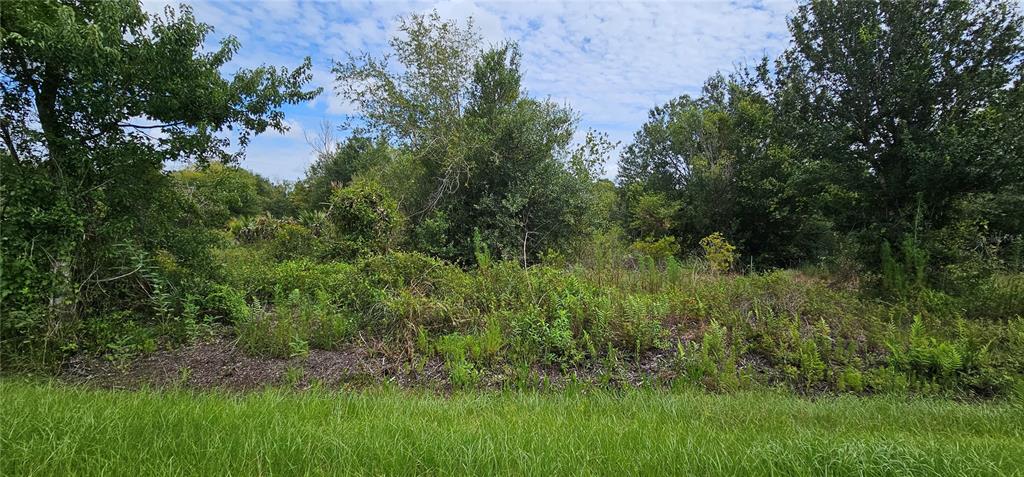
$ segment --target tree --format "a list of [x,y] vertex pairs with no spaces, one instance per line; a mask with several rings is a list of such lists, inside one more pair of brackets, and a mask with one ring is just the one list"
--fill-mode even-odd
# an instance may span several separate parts
[[432,210],[442,197],[456,190],[465,172],[464,158],[466,135],[463,114],[470,95],[472,69],[479,54],[480,37],[469,20],[463,29],[453,22],[443,21],[437,12],[427,15],[411,15],[400,19],[399,30],[401,34],[390,41],[394,56],[402,66],[400,73],[394,73],[389,62],[391,56],[375,57],[368,53],[350,56],[346,62],[335,62],[332,70],[336,75],[336,91],[358,107],[360,119],[366,124],[353,129],[356,135],[380,136],[401,146],[412,154],[416,162],[423,165],[425,177],[416,190],[403,191],[408,201],[422,208],[419,212]]
[[522,92],[519,48],[511,42],[481,52],[479,36],[469,22],[465,28],[443,20],[435,13],[425,16],[415,15],[402,19],[400,29],[405,35],[390,42],[403,72],[393,73],[386,60],[363,55],[335,65],[339,92],[358,106],[367,125],[356,132],[382,136],[411,159],[407,175],[418,177],[417,186],[395,192],[413,220],[413,235],[419,248],[469,263],[473,256],[473,232],[477,228],[482,238],[502,256],[528,264],[547,248],[562,249],[585,229],[595,195],[595,153],[607,152],[598,138],[590,135],[592,147],[573,151],[571,142],[578,122],[574,113],[566,107],[528,97]]
[[742,254],[759,265],[770,266],[790,265],[817,256],[828,225],[821,222],[813,205],[808,203],[815,192],[802,182],[806,172],[789,145],[786,130],[778,124],[775,100],[759,87],[758,80],[743,71],[729,78],[717,74],[707,81],[699,97],[682,96],[652,110],[649,121],[643,125],[623,154],[619,176],[625,228],[634,238],[647,240],[674,235],[687,249],[695,249],[701,238],[720,232],[739,245]]
[[253,216],[266,213],[277,216],[293,215],[288,198],[288,184],[275,184],[261,176],[238,166],[217,162],[213,162],[204,167],[191,167],[171,173],[178,190],[196,205],[199,212],[198,218],[209,227],[222,228],[230,218],[240,216]]
[[[230,161],[240,157],[250,137],[268,129],[285,130],[281,105],[307,100],[320,92],[302,88],[310,79],[310,60],[292,71],[265,66],[240,70],[229,81],[219,71],[240,47],[234,38],[225,38],[214,52],[203,52],[204,41],[213,28],[195,21],[189,7],[167,8],[162,16],[148,16],[137,1],[71,2],[51,1],[5,2],[0,22],[0,57],[3,110],[0,126],[3,147],[3,311],[21,313],[26,326],[38,326],[41,315],[47,329],[34,335],[51,337],[76,327],[80,316],[126,305],[115,297],[152,297],[160,279],[154,256],[161,263],[188,262],[195,250],[178,239],[175,228],[187,217],[187,205],[173,193],[169,176],[161,171],[167,161],[189,161],[202,164],[215,160]],[[229,152],[228,130],[237,136],[238,152]],[[14,343],[26,334],[4,331],[5,342]],[[134,303],[138,310],[155,309]]]
[[390,160],[391,149],[385,142],[372,140],[364,137],[354,136],[347,139],[344,144],[327,148],[322,148],[315,161],[309,168],[303,181],[297,185],[298,200],[303,208],[310,210],[326,208],[334,190],[348,185],[357,174],[385,164]]
[[1001,142],[986,128],[988,120],[1006,113],[1007,97],[1021,80],[1020,62],[1024,56],[1020,14],[1012,3],[996,0],[977,2],[946,1],[810,2],[800,6],[789,22],[795,42],[784,58],[783,77],[794,83],[804,83],[809,102],[803,115],[791,117],[796,127],[814,133],[793,145],[821,171],[820,180],[847,198],[833,218],[840,230],[854,230],[868,249],[875,250],[883,238],[900,244],[916,223],[922,233],[947,227],[954,220],[956,203],[973,194],[997,193],[1013,187],[1020,170],[1020,155],[1010,153],[1013,141]]

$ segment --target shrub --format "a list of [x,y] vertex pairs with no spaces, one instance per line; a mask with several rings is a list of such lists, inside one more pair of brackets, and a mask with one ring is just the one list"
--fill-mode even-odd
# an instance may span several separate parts
[[359,270],[375,287],[393,290],[412,288],[427,293],[456,293],[468,288],[469,278],[466,273],[451,263],[416,252],[393,252],[368,257],[356,263]]
[[403,288],[389,293],[385,296],[380,312],[373,315],[373,320],[369,324],[370,331],[384,335],[401,335],[408,344],[412,342],[415,332],[422,330],[437,333],[449,332],[456,328],[450,319],[455,315],[445,303],[435,298]]
[[242,249],[225,255],[225,273],[228,284],[246,295],[265,302],[272,301],[277,294],[294,290],[299,290],[306,295],[324,291],[333,304],[346,307],[353,311],[362,311],[368,309],[381,300],[380,292],[371,287],[358,268],[348,264],[336,262],[316,262],[304,259],[274,263],[252,250]]
[[214,319],[229,323],[234,323],[245,320],[249,317],[251,310],[246,302],[244,293],[228,285],[215,285],[212,291],[208,294],[203,302],[204,314]]
[[325,214],[331,229],[327,235],[329,252],[332,256],[340,258],[353,258],[373,253],[380,253],[390,250],[400,239],[405,220],[399,211],[397,203],[379,183],[367,180],[357,180],[348,186],[335,191]]
[[656,240],[650,238],[636,241],[630,247],[633,252],[640,256],[649,258],[661,266],[665,266],[668,260],[678,254],[680,249],[675,237],[663,237]]
[[446,214],[442,211],[435,211],[433,214],[419,221],[412,231],[412,239],[415,250],[439,257],[453,257],[456,253],[455,246],[449,236],[450,224]]
[[229,230],[239,243],[248,244],[269,240],[273,238],[281,224],[281,222],[275,219],[268,214],[263,214],[252,217],[239,217],[231,220],[228,225]]
[[317,253],[317,240],[311,230],[302,225],[290,222],[281,224],[274,233],[273,237],[266,246],[270,256],[277,260],[284,260],[299,259],[305,257],[314,257]]
[[736,260],[735,247],[727,241],[721,233],[716,232],[700,240],[700,244],[703,250],[711,270],[720,273],[728,271]]
[[255,302],[249,317],[239,322],[236,326],[239,342],[251,353],[283,358],[288,357],[303,357],[308,354],[310,347],[321,349],[336,349],[356,331],[357,323],[353,315],[342,310],[331,304],[326,292],[321,291],[312,296],[302,294],[299,290],[294,290],[286,296],[275,301],[274,306],[269,308],[262,307],[259,302]]

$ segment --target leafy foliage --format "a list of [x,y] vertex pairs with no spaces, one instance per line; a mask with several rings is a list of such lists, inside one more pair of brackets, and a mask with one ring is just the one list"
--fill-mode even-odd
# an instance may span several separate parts
[[326,221],[329,225],[328,241],[334,257],[353,258],[362,255],[387,251],[395,245],[400,236],[404,220],[395,201],[380,184],[369,181],[358,181],[346,187],[335,190],[326,213]]
[[464,27],[442,20],[437,14],[413,15],[402,19],[400,29],[404,34],[390,42],[403,71],[395,74],[386,60],[365,54],[334,65],[339,93],[357,105],[367,125],[357,133],[374,133],[406,150],[419,179],[410,187],[391,187],[413,224],[421,249],[468,263],[473,255],[472,235],[476,229],[499,256],[529,263],[548,248],[559,249],[589,231],[597,164],[610,148],[602,146],[608,142],[595,135],[576,152],[570,148],[577,117],[563,106],[526,97],[521,89],[520,54],[517,45],[509,43],[481,52],[480,38],[470,23]]
[[736,260],[735,247],[727,241],[721,233],[716,232],[700,240],[700,243],[710,267],[713,271],[721,273],[730,270]]
[[[167,8],[163,15],[147,15],[136,0],[95,3],[19,2],[6,5],[0,22],[0,65],[3,69],[2,158],[5,179],[2,194],[4,230],[2,308],[21,317],[12,329],[4,319],[3,348],[59,356],[51,346],[75,345],[75,331],[90,315],[101,321],[105,311],[133,311],[163,319],[182,298],[176,291],[191,286],[175,277],[202,278],[211,240],[203,225],[227,218],[195,211],[204,204],[194,196],[181,196],[161,167],[167,161],[190,161],[200,164],[233,159],[222,132],[233,130],[243,150],[252,134],[285,129],[281,105],[312,99],[319,92],[302,90],[311,77],[309,60],[293,70],[265,66],[240,70],[229,79],[219,72],[240,47],[231,36],[211,51],[204,51],[205,40],[212,28],[195,20],[189,7]],[[159,257],[163,267],[149,265]]]
[[616,147],[603,133],[578,131],[578,115],[568,106],[526,94],[519,44],[484,45],[477,30],[430,14],[403,17],[389,56],[353,55],[333,65],[336,92],[358,109],[339,140],[326,122],[313,142],[317,157],[301,181],[274,183],[234,165],[253,134],[285,129],[282,106],[311,99],[309,59],[293,71],[263,66],[227,77],[221,73],[239,47],[233,38],[208,50],[210,27],[196,22],[187,6],[150,17],[135,1],[110,3],[13,2],[0,18],[3,93],[0,216],[3,220],[0,352],[53,365],[78,350],[121,362],[164,346],[228,335],[250,354],[291,359],[287,382],[305,382],[301,362],[319,351],[353,347],[403,373],[446,373],[451,386],[683,385],[728,392],[764,385],[819,392],[1009,395],[1024,387],[1021,260],[1022,152],[1021,16],[1005,2],[812,2],[801,5],[789,21],[795,42],[779,59],[708,79],[698,96],[684,95],[656,108],[622,153],[617,183],[602,178],[604,164]]

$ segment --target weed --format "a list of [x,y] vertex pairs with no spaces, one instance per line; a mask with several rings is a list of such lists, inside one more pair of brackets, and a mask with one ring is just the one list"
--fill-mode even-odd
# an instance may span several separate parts
[[305,369],[302,367],[293,365],[285,369],[284,376],[284,381],[287,386],[294,388],[299,386],[305,376]]

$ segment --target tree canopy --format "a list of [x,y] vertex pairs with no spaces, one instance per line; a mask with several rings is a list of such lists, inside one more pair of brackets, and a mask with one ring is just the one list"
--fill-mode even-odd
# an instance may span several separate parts
[[587,231],[596,173],[594,154],[605,153],[592,148],[574,151],[571,144],[579,119],[569,108],[529,97],[521,86],[520,55],[517,45],[508,43],[485,50],[471,22],[463,26],[442,19],[436,13],[402,18],[399,30],[404,34],[390,42],[400,67],[397,74],[386,59],[363,54],[335,64],[339,94],[358,106],[364,123],[356,133],[377,135],[408,154],[419,177],[413,189],[391,187],[413,222],[420,247],[462,261],[472,258],[474,229],[502,256],[532,263],[542,251],[565,248],[571,239],[580,237]]
[[[402,321],[405,347],[456,310],[484,310],[509,297],[494,295],[489,303],[434,303],[427,297],[439,289],[469,287],[466,275],[493,288],[499,275],[530,277],[534,268],[563,268],[610,279],[631,293],[652,287],[649,277],[679,276],[684,263],[716,277],[795,267],[855,279],[861,292],[872,299],[947,305],[954,297],[996,293],[990,277],[1020,273],[1024,264],[1024,117],[1024,18],[1009,0],[802,2],[788,20],[793,42],[780,56],[709,77],[701,89],[653,107],[629,144],[621,148],[601,132],[580,130],[580,115],[569,106],[533,95],[524,88],[523,50],[514,41],[486,45],[474,24],[446,20],[436,13],[401,16],[388,55],[355,52],[331,64],[333,90],[357,109],[337,129],[325,122],[312,142],[315,157],[301,180],[276,183],[240,167],[252,136],[286,129],[286,107],[315,98],[310,57],[291,68],[266,65],[226,72],[240,46],[232,36],[212,42],[213,27],[199,22],[186,5],[150,15],[135,0],[92,1],[5,1],[0,19],[0,173],[0,312],[0,348],[54,355],[147,326],[193,329],[199,316],[247,320],[276,306],[312,306],[333,321],[315,332],[343,334],[354,327],[353,309],[373,317],[379,330]],[[561,339],[585,328],[567,324],[576,299],[568,291],[530,298],[529,333],[554,333],[542,346],[570,358],[583,352]],[[645,334],[646,304],[630,301],[636,315],[620,323],[622,333]],[[984,316],[999,316],[1020,302],[999,298]],[[605,176],[604,164],[619,154],[616,181]],[[649,270],[648,278],[626,283],[622,273]],[[531,314],[554,303],[566,307],[548,316]]]
[[[1008,2],[841,2],[813,1],[802,4],[789,21],[793,44],[778,60],[710,79],[698,99],[683,96],[651,111],[651,117],[624,152],[619,178],[626,207],[648,215],[659,199],[671,202],[655,207],[675,226],[672,233],[691,245],[712,231],[722,231],[763,265],[789,265],[847,254],[871,267],[877,266],[882,241],[926,248],[939,268],[1020,239],[1021,229],[992,218],[1015,214],[1003,208],[1018,203],[1021,172],[1020,135],[1007,129],[1020,108],[1022,44],[1020,12]],[[638,236],[646,226],[635,221],[628,223]],[[979,213],[978,201],[991,205],[992,212]]]

